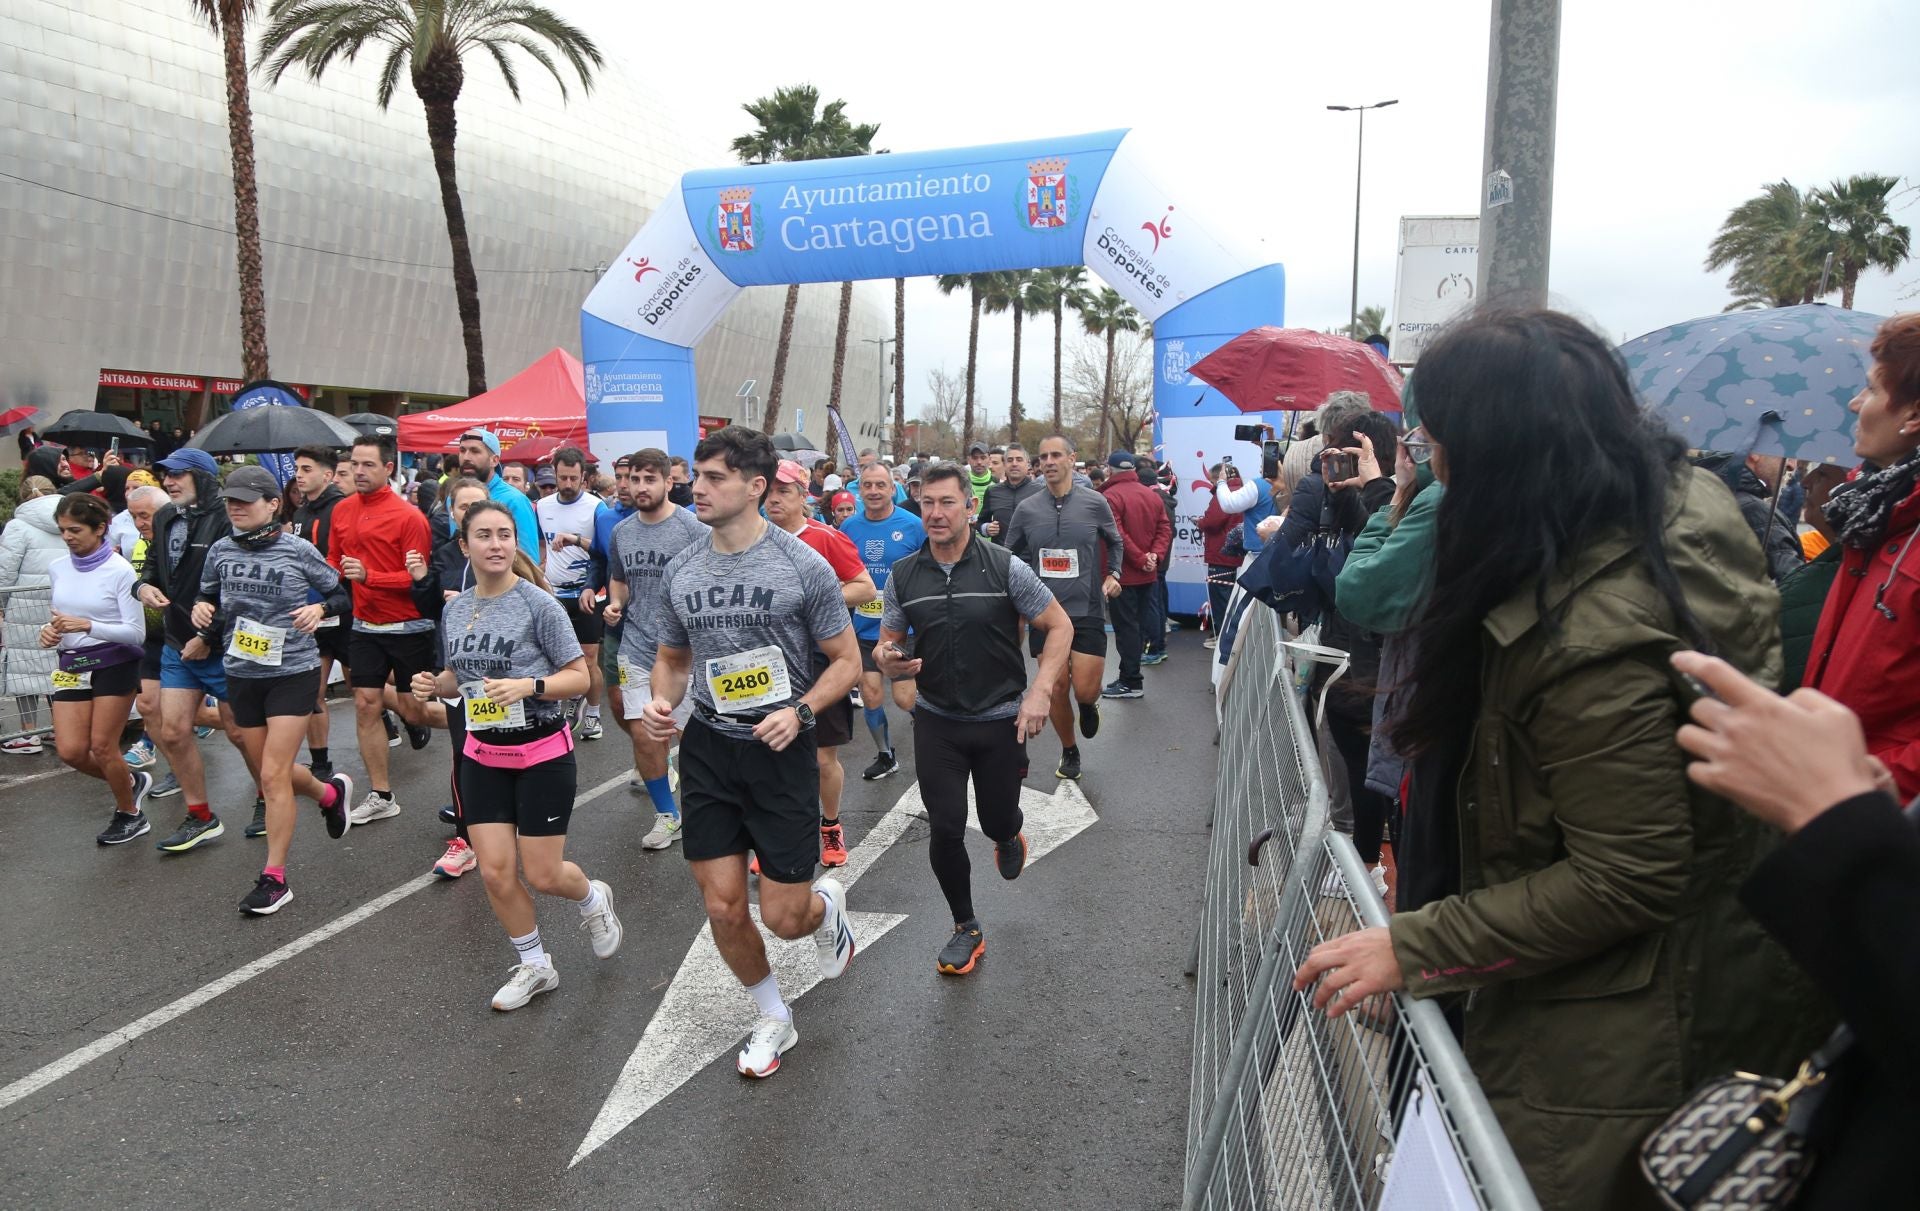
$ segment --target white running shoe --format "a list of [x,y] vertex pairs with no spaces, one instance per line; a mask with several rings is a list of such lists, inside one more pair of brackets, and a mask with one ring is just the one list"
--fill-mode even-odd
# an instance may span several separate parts
[[552,965],[523,963],[512,967],[508,981],[493,996],[491,1003],[493,1009],[504,1012],[523,1007],[536,995],[558,988],[559,980],[557,971]]
[[593,951],[599,959],[611,958],[620,948],[624,934],[623,927],[614,911],[611,889],[603,880],[590,880],[591,887],[598,890],[602,897],[602,907],[598,910],[584,915],[580,926],[589,932]]
[[855,952],[855,943],[845,910],[846,893],[843,886],[837,879],[826,877],[813,884],[813,890],[821,895],[826,904],[821,923],[814,936],[818,951],[819,969],[823,979],[837,978],[844,972]]
[[384,798],[370,790],[365,799],[349,813],[350,825],[356,827],[378,820],[397,816],[401,810],[396,797],[391,796]]
[[43,743],[37,734],[10,739],[0,743],[0,752],[17,755],[29,755],[38,754],[43,751]]
[[798,1032],[792,1022],[762,1016],[749,1035],[746,1046],[737,1054],[736,1067],[741,1076],[759,1079],[771,1076],[779,1069],[783,1053],[798,1042]]
[[657,812],[654,826],[641,840],[642,848],[648,850],[663,850],[668,848],[675,842],[680,840],[682,823],[679,817]]

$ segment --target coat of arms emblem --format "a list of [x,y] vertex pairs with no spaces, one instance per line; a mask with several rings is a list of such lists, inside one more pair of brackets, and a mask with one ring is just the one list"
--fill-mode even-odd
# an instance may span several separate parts
[[720,247],[725,251],[737,253],[752,252],[755,247],[754,225],[751,199],[752,187],[733,187],[720,190],[717,218],[717,236]]
[[1067,161],[1063,158],[1045,158],[1029,163],[1028,170],[1026,216],[1029,227],[1038,230],[1068,226],[1069,219]]

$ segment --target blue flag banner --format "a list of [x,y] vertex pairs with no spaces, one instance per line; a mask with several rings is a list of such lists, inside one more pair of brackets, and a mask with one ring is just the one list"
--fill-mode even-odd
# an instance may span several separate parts
[[827,409],[829,421],[829,429],[839,442],[842,458],[842,467],[849,469],[849,474],[858,467],[856,448],[850,431],[838,407],[831,406]]

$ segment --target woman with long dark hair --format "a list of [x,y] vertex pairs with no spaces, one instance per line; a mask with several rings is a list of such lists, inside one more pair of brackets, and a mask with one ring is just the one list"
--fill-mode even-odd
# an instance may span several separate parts
[[1779,675],[1777,602],[1758,543],[1723,482],[1686,464],[1682,444],[1636,401],[1619,359],[1602,339],[1563,314],[1533,312],[1472,318],[1430,348],[1419,367],[1420,407],[1439,481],[1434,581],[1412,631],[1413,661],[1396,743],[1415,755],[1414,780],[1437,779],[1443,793],[1421,797],[1457,836],[1457,867],[1440,881],[1449,892],[1423,904],[1403,903],[1389,928],[1362,930],[1316,948],[1295,977],[1332,1014],[1385,990],[1457,999],[1466,1054],[1544,1207],[1599,1210],[1653,1205],[1632,1163],[1639,1142],[1701,1080],[1733,1068],[1785,1070],[1824,1032],[1809,991],[1736,901],[1736,888],[1774,838],[1769,831],[1688,782],[1675,732],[1692,693],[1667,664],[1673,651],[1704,647],[1766,683]]

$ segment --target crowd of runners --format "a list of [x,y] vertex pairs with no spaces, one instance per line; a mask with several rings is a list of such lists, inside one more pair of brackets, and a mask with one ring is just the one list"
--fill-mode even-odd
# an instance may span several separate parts
[[[919,462],[897,471],[867,454],[843,483],[781,456],[766,435],[732,426],[702,439],[689,462],[648,448],[614,460],[610,484],[581,449],[556,450],[533,495],[504,476],[497,436],[481,428],[463,434],[429,511],[399,492],[390,437],[298,451],[290,487],[261,465],[223,469],[202,451],[182,447],[156,464],[161,490],[141,489],[122,516],[87,492],[62,496],[55,517],[68,553],[50,566],[52,612],[39,640],[59,657],[52,683],[55,745],[68,766],[105,781],[114,809],[96,842],[119,847],[151,832],[148,802],[177,792],[184,809],[157,849],[178,856],[225,837],[199,746],[219,731],[239,752],[258,791],[245,837],[265,839],[263,866],[240,909],[274,915],[293,901],[292,846],[305,800],[332,839],[402,813],[390,770],[395,759],[450,763],[449,838],[432,871],[451,880],[477,869],[516,959],[490,1004],[511,1011],[559,984],[529,893],[560,896],[576,904],[596,958],[613,958],[624,936],[611,888],[567,858],[566,837],[578,786],[574,745],[601,739],[603,706],[632,744],[634,781],[653,809],[633,841],[647,851],[682,846],[724,959],[758,1007],[759,1021],[737,1059],[741,1074],[767,1077],[799,1037],[747,905],[757,875],[760,922],[782,939],[815,938],[822,975],[839,977],[856,951],[846,907],[842,748],[870,742],[869,782],[899,771],[888,703],[912,721],[916,778],[931,821],[930,862],[954,921],[935,966],[956,977],[974,971],[985,950],[965,846],[969,784],[1001,878],[1016,879],[1027,860],[1019,798],[1031,740],[1051,726],[1059,740],[1058,778],[1081,777],[1081,742],[1098,734],[1101,698],[1141,697],[1140,664],[1164,659],[1163,622],[1143,633],[1170,549],[1169,509],[1093,487],[1068,437],[1048,437],[1035,452],[973,446],[965,463]],[[328,687],[338,665],[351,692],[361,791],[330,748]],[[1093,469],[1149,492],[1154,472],[1118,454]],[[1110,606],[1121,651],[1121,679],[1103,687]],[[122,751],[135,705],[147,735]]]

